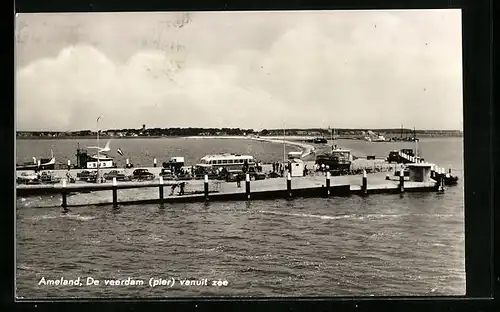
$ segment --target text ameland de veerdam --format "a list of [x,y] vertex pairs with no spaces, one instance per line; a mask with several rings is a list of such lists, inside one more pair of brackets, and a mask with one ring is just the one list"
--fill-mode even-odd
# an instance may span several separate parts
[[55,278],[50,278],[42,277],[37,283],[39,287],[48,286],[67,286],[71,287],[100,286],[135,286],[156,287],[164,287],[171,288],[175,286],[180,287],[190,287],[195,286],[204,287],[224,287],[229,285],[228,281],[224,279],[210,279],[206,278],[192,279],[186,279],[170,277],[153,277],[144,279],[140,279],[129,277],[116,279],[112,278],[106,279],[100,279],[88,276],[88,277],[67,278],[63,277]]

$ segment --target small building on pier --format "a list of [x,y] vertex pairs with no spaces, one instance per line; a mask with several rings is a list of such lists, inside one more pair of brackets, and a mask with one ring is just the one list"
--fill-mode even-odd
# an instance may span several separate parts
[[431,170],[432,164],[428,163],[411,163],[413,164],[408,164],[406,165],[408,169],[410,181],[419,182],[431,182]]

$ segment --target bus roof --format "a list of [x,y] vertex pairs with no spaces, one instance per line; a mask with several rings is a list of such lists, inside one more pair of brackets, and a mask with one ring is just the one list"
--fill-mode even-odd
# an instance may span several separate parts
[[207,155],[201,158],[203,160],[211,160],[215,159],[219,160],[240,159],[253,159],[254,157],[249,155],[229,154],[214,154],[210,155]]

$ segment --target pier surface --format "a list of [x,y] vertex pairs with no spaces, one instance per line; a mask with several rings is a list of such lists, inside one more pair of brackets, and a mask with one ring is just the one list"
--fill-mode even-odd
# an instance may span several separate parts
[[[77,183],[67,184],[64,189],[61,183],[50,185],[19,185],[16,190],[18,199],[28,196],[38,194],[38,200],[43,200],[43,207],[53,207],[60,206],[62,202],[61,194],[64,190],[67,194],[67,206],[105,205],[112,204],[112,192],[113,186],[112,182],[108,182],[96,184],[76,181]],[[160,185],[158,181],[149,181],[145,182],[117,182],[117,204],[160,203],[159,192]],[[205,202],[204,185],[204,180],[188,180],[186,181],[164,181],[164,204],[176,202]],[[328,197],[326,186],[326,176],[322,174],[314,174],[304,177],[295,177],[291,179],[291,197]],[[287,179],[281,177],[250,182],[250,199],[261,199],[288,198],[290,194],[287,190]],[[215,180],[209,180],[209,201],[240,200],[248,200],[244,180],[239,188],[236,182],[226,182]],[[362,175],[330,176],[330,196],[345,196],[353,194],[363,195],[362,184]],[[367,175],[367,193],[399,193],[399,179],[392,176],[390,180],[386,179],[387,173],[380,172]],[[435,190],[435,180],[428,182],[417,182],[405,181],[404,191],[414,191],[429,192]],[[178,187],[172,195],[171,185],[181,182],[186,182],[185,195],[178,195]],[[41,187],[51,195],[40,195]]]

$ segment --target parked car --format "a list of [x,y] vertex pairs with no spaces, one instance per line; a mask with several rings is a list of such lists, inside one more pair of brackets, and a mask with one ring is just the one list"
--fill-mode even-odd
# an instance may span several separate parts
[[225,171],[226,176],[225,177],[226,182],[235,182],[239,179],[240,181],[244,181],[245,177],[242,171],[240,170],[230,170],[232,169]]
[[162,168],[161,172],[160,172],[159,176],[163,177],[164,180],[173,180],[175,177],[171,169],[169,168]]
[[90,174],[91,172],[87,170],[83,170],[83,171],[77,173],[77,178],[87,178]]
[[154,175],[151,173],[146,169],[135,169],[133,172],[132,178],[134,179],[143,180],[150,180],[154,179]]
[[40,179],[42,183],[48,184],[52,184],[59,183],[61,180],[61,178],[56,176],[49,172],[42,172],[40,176]]
[[257,171],[255,167],[250,167],[249,170],[250,179],[253,180],[264,180],[266,177],[265,173],[262,172],[258,170]]
[[111,170],[103,175],[106,180],[113,180],[113,178],[116,178],[117,181],[122,181],[127,179],[126,175],[122,172],[118,170]]
[[17,183],[22,184],[37,184],[41,183],[41,182],[37,174],[30,173],[26,172],[22,172],[20,176],[17,177]]

